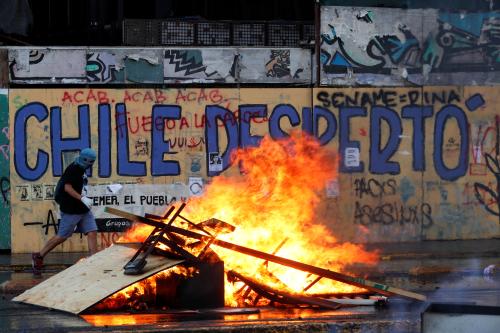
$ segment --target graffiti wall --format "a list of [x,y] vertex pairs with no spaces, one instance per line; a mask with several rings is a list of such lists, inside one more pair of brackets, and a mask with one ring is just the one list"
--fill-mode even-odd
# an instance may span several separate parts
[[[312,96],[310,89],[138,89],[12,89],[9,96],[13,155],[11,164],[12,200],[14,214],[12,220],[12,252],[31,251],[39,247],[57,231],[59,215],[57,207],[53,199],[55,184],[66,166],[74,160],[78,149],[90,145],[98,151],[98,159],[89,178],[90,190],[89,196],[93,197],[98,221],[100,246],[105,246],[117,238],[128,226],[126,222],[104,214],[102,206],[118,206],[139,214],[146,212],[159,213],[166,205],[193,195],[199,195],[210,178],[227,170],[231,150],[239,145],[252,145],[255,136],[268,133],[268,119],[262,115],[272,112],[280,104],[284,109],[295,108],[299,111],[310,105]],[[75,236],[61,246],[61,251],[78,251],[86,248],[86,238]],[[279,135],[291,124],[273,119],[272,133]],[[238,113],[250,120],[239,127],[236,118]],[[117,195],[111,189],[116,183],[124,186]]]
[[436,85],[455,84],[459,81],[461,85],[485,85],[499,82],[500,60],[499,54],[500,40],[497,32],[499,27],[500,11],[466,13],[462,12],[448,12],[436,9],[409,9],[323,6],[321,10],[321,81],[322,85],[340,84],[344,85],[361,84],[381,86],[394,85],[400,86],[417,84]]
[[[363,242],[487,238],[500,237],[500,221],[498,206],[500,119],[495,107],[499,104],[498,89],[491,87],[460,87],[447,86],[427,88],[393,88],[201,89],[13,89],[9,91],[11,145],[12,231],[12,251],[28,252],[40,247],[58,228],[58,211],[53,199],[54,185],[66,166],[73,161],[79,148],[91,145],[98,151],[98,159],[90,175],[90,195],[93,199],[100,232],[100,245],[105,246],[117,238],[130,225],[104,213],[103,206],[116,206],[140,214],[160,211],[168,204],[200,193],[213,176],[234,172],[238,167],[230,165],[230,153],[235,148],[257,145],[260,136],[268,135],[275,139],[283,137],[293,129],[301,129],[316,136],[325,148],[338,151],[340,159],[338,179],[326,184],[318,219],[324,220],[340,239]],[[74,236],[60,248],[64,251],[78,251],[86,248],[86,238]],[[123,185],[122,192],[112,190],[117,183]]]
[[499,118],[496,106],[498,102],[497,89],[492,87],[435,87],[431,88],[334,89],[330,88],[315,90],[315,101],[325,116],[330,118],[332,141],[337,141],[339,151],[343,160],[339,168],[344,174],[339,177],[338,198],[333,198],[325,204],[342,217],[334,223],[350,238],[360,241],[401,241],[435,239],[461,239],[498,237],[500,230],[500,222],[498,214],[499,146]]
[[2,130],[0,134],[0,215],[0,249],[10,249],[11,244],[10,207],[10,188],[9,165],[9,131],[8,118],[9,120],[8,111],[8,90],[4,89],[0,89],[0,126]]
[[88,48],[45,48],[19,47],[9,49],[9,66],[10,82],[26,84],[99,84],[154,83],[158,84],[183,83],[223,84],[228,83],[288,83],[311,84],[311,55],[309,50],[294,48],[174,48],[104,48],[100,49]]

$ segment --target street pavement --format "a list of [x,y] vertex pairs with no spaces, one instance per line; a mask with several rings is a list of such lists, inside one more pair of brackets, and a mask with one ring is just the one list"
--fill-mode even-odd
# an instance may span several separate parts
[[[44,308],[9,301],[13,297],[74,263],[86,255],[82,253],[52,253],[48,255],[45,268],[41,279],[34,278],[30,271],[30,254],[0,254],[0,332],[211,332],[335,332],[339,331],[384,332],[420,332],[420,315],[430,303],[452,303],[500,306],[500,240],[455,241],[435,241],[419,243],[370,244],[369,248],[380,252],[380,263],[371,269],[360,265],[348,267],[352,273],[399,288],[415,291],[427,295],[430,302],[413,302],[391,297],[386,307],[363,306],[337,310],[260,308],[258,313],[229,314],[223,311],[216,312],[199,310],[180,312],[121,313],[87,316],[78,316]],[[483,274],[488,266],[491,274]]]

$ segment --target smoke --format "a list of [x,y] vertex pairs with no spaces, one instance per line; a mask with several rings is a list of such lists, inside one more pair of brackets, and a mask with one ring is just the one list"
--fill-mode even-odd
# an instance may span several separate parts
[[[408,320],[418,322],[431,303],[497,306],[500,304],[500,271],[497,258],[462,258],[458,259],[446,259],[438,261],[444,266],[450,265],[449,273],[434,273],[430,272],[423,274],[414,276],[408,275],[405,277],[407,281],[398,280],[401,284],[397,286],[404,289],[410,289],[427,296],[427,302],[422,302],[412,301],[404,299],[394,298],[389,298],[389,315],[390,319],[398,321]],[[420,264],[429,265],[430,261],[429,262]]]

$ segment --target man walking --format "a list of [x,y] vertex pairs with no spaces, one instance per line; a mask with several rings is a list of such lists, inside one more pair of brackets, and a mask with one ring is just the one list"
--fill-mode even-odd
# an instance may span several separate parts
[[85,196],[86,192],[87,178],[85,170],[91,167],[96,159],[96,154],[94,150],[90,148],[84,148],[80,153],[78,157],[65,170],[56,187],[55,194],[55,200],[59,205],[61,218],[57,234],[48,241],[40,251],[32,253],[32,261],[33,273],[40,276],[43,265],[43,259],[50,251],[70,237],[75,231],[85,233],[87,237],[89,251],[91,256],[97,252],[97,227],[94,216],[90,210],[92,200]]

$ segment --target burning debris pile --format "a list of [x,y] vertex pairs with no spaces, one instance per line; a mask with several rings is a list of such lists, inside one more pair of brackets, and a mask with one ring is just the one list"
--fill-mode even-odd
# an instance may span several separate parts
[[[276,141],[264,137],[259,147],[239,150],[232,156],[234,165],[238,165],[239,175],[216,177],[207,187],[203,196],[190,199],[187,203],[169,207],[163,216],[149,215],[139,216],[108,207],[106,212],[138,222],[134,228],[128,232],[123,241],[143,243],[124,268],[124,273],[129,275],[142,274],[149,255],[153,254],[184,260],[184,266],[178,266],[120,292],[97,304],[97,309],[117,309],[127,305],[140,310],[147,300],[150,288],[159,280],[188,280],[199,273],[199,265],[224,263],[222,301],[226,306],[303,305],[334,309],[341,306],[340,302],[329,297],[353,293],[359,294],[372,293],[387,296],[396,295],[424,301],[425,296],[341,273],[347,265],[355,263],[375,264],[378,259],[377,253],[366,252],[361,246],[349,243],[339,243],[326,224],[334,225],[335,216],[321,222],[315,214],[320,203],[326,183],[337,178],[336,167],[338,162],[334,154],[319,146],[317,141],[302,134],[295,134],[288,139]],[[216,299],[221,290],[209,276],[205,281],[205,286],[219,291],[214,294],[206,294]],[[143,301],[131,301],[138,298]]]

